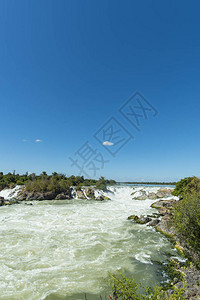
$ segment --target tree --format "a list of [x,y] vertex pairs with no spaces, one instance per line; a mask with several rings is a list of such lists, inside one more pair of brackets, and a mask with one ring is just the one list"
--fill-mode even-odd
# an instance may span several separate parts
[[176,183],[176,186],[173,192],[171,193],[175,196],[179,196],[183,197],[185,195],[183,194],[198,192],[200,193],[200,179],[196,178],[198,177],[192,176],[194,177],[187,177],[183,179]]
[[105,190],[107,189],[106,181],[104,177],[100,177],[98,181],[96,183],[96,188],[104,191]]

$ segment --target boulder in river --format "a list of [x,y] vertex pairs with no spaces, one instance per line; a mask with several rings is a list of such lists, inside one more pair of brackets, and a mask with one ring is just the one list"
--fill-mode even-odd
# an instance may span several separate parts
[[157,194],[152,192],[151,191],[148,195],[148,199],[153,199],[151,200],[157,199]]
[[58,200],[62,200],[68,199],[72,198],[68,195],[70,194],[67,194],[63,192],[63,193],[58,194],[55,199]]
[[128,217],[128,220],[133,220],[137,223],[141,224],[145,224],[151,221],[152,219],[150,217],[146,217],[142,215],[143,216],[138,217],[137,215],[132,215]]
[[96,200],[98,201],[102,201],[106,198],[102,195],[100,195],[96,197]]
[[86,199],[86,198],[82,190],[77,190],[77,197],[80,199]]
[[159,208],[163,207],[172,208],[174,203],[176,203],[176,200],[158,200],[158,201],[153,203],[151,206],[151,207],[155,208]]
[[95,198],[94,191],[94,190],[90,188],[86,188],[85,191],[86,196],[89,198],[95,199],[93,198]]
[[133,199],[134,200],[146,200],[148,197],[146,191],[142,190],[134,192],[131,194],[134,196]]
[[153,226],[153,227],[159,224],[160,220],[158,219],[153,219],[153,220],[149,222],[148,226]]
[[157,194],[157,198],[164,198],[172,196],[172,194],[171,194],[173,190],[171,189],[166,189],[162,188],[158,190]]

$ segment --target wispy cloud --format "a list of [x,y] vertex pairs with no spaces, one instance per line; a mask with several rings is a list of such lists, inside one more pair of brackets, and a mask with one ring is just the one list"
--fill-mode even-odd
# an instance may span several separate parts
[[38,139],[36,139],[35,142],[38,143],[42,142],[42,140]]
[[104,141],[102,144],[105,146],[113,146],[115,144],[109,141]]
[[28,142],[28,140],[26,139],[22,139],[22,142]]

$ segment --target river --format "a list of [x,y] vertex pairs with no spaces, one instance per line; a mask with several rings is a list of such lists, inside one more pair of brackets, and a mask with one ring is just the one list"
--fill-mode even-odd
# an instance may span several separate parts
[[[149,206],[156,200],[133,200],[131,194],[133,190],[133,186],[112,186],[106,194],[111,200],[100,201],[90,200],[83,200],[31,201],[32,205],[20,204],[0,207],[0,271],[0,299],[17,300],[32,300],[84,299],[85,292],[88,299],[100,299],[100,294],[104,300],[108,284],[105,279],[109,272],[114,273],[119,270],[127,274],[133,274],[136,279],[146,285],[160,282],[167,278],[163,268],[158,262],[166,262],[167,258],[166,251],[177,255],[167,239],[153,228],[145,225],[136,224],[126,218],[132,214],[151,214],[157,211]],[[159,188],[146,187],[146,189],[154,190]]]

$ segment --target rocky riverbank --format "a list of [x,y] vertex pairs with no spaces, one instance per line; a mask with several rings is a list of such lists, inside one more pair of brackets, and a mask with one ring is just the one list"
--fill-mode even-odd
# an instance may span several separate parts
[[[173,212],[173,207],[178,201],[170,199],[168,200],[160,200],[152,204],[152,208],[158,209],[158,213],[155,213],[149,216],[143,216],[132,215],[128,217],[128,219],[140,224],[147,224],[147,226],[154,226],[156,230],[168,237],[172,242],[180,255],[182,255],[185,259],[185,253],[190,254],[190,258],[192,256],[194,262],[195,254],[190,252],[186,247],[184,241],[180,240],[173,226],[171,225],[170,218]],[[168,293],[170,294],[174,293],[172,287],[183,288],[183,281],[185,284],[185,291],[184,295],[185,299],[200,300],[200,271],[196,269],[193,263],[188,258],[184,263],[177,260],[171,258],[168,265],[170,269],[168,269],[171,280],[171,288],[168,289]]]
[[80,188],[72,187],[64,192],[60,193],[52,191],[39,192],[37,191],[27,191],[25,187],[26,186],[18,186],[13,189],[7,189],[0,191],[0,206],[7,205],[9,205],[19,203],[26,200],[27,201],[36,200],[40,201],[45,200],[60,200],[79,199],[83,199],[94,200],[98,201],[109,200],[109,198],[104,195],[103,191],[97,190],[93,187],[86,187]]

